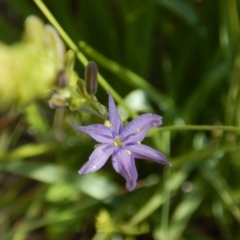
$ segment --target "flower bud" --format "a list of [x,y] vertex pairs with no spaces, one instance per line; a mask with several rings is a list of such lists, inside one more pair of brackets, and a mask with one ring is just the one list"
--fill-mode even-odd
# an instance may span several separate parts
[[50,108],[54,109],[59,107],[63,107],[67,106],[68,102],[67,104],[67,99],[63,96],[59,94],[53,94],[50,100],[48,101],[49,105]]
[[87,65],[85,69],[85,75],[86,89],[88,93],[92,95],[96,94],[98,85],[98,69],[96,63],[94,61],[90,61]]
[[69,82],[68,78],[66,74],[62,69],[60,72],[59,70],[57,82],[59,88],[63,88],[67,87]]

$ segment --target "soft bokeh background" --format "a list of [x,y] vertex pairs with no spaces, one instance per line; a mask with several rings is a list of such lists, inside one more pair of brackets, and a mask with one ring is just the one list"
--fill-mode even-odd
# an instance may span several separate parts
[[[240,126],[240,4],[238,0],[221,0],[217,1],[199,0],[59,0],[44,0],[45,4],[78,48],[79,52],[74,65],[75,72],[71,78],[72,87],[58,88],[58,82],[69,74],[73,65],[72,53],[64,57],[65,51],[61,41],[51,27],[44,26],[49,20],[36,4],[42,1],[20,0],[0,0],[0,209],[0,240],[66,240],[87,239],[102,240],[113,239],[142,240],[146,239],[167,240],[189,239],[194,240],[221,240],[240,239],[240,146],[237,127],[227,132],[210,126]],[[97,97],[103,106],[107,104],[106,88],[112,87],[114,96],[124,117],[132,118],[144,112],[154,112],[164,117],[163,128],[150,132],[144,142],[164,153],[173,164],[171,168],[148,161],[137,161],[139,176],[137,189],[132,192],[126,192],[125,180],[113,170],[110,160],[99,172],[80,177],[77,172],[93,150],[95,142],[86,135],[75,131],[69,123],[73,119],[84,125],[104,121],[99,117],[76,110],[81,102],[74,98],[77,75],[84,79],[85,57],[97,63],[101,76]],[[67,108],[50,109],[48,102],[55,91],[54,103],[61,105],[65,98],[71,96],[71,106]],[[46,44],[46,36],[53,40]],[[195,125],[190,130],[189,125]]]

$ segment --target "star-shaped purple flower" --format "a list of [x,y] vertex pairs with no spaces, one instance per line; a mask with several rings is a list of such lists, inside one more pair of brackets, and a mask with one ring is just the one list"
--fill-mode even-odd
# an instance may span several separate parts
[[159,127],[162,123],[162,117],[158,115],[149,113],[148,114],[144,114],[130,122],[126,127],[124,127],[111,94],[109,93],[109,115],[110,127],[100,124],[95,124],[87,126],[79,126],[74,122],[71,124],[78,130],[86,133],[101,144],[93,151],[88,160],[79,171],[79,174],[86,174],[94,172],[101,168],[112,154],[112,162],[114,169],[126,179],[126,186],[129,191],[131,191],[135,188],[138,175],[135,164],[135,158],[151,160],[161,164],[170,164],[163,154],[141,143],[150,127]]

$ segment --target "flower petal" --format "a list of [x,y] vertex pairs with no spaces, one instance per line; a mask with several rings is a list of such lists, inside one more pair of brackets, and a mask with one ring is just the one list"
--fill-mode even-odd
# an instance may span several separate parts
[[79,171],[79,174],[84,175],[84,174],[88,174],[94,172],[98,170],[105,164],[109,157],[113,152],[114,148],[109,144],[102,144],[93,151],[88,160]]
[[108,92],[109,98],[109,119],[112,126],[112,128],[116,135],[118,135],[122,129],[123,128],[123,124],[120,117],[116,106],[112,96],[110,92]]
[[131,151],[134,156],[134,158],[144,159],[148,159],[156,162],[160,164],[169,164],[171,165],[163,154],[156,150],[152,148],[142,144],[138,145],[139,144],[137,144],[133,145],[127,146],[127,149]]
[[92,138],[101,143],[111,143],[113,142],[113,138],[111,130],[107,127],[101,124],[94,124],[86,126],[78,126],[76,122],[72,121],[72,125],[79,131],[84,132],[91,136]]
[[121,135],[121,136],[126,144],[130,142],[134,142],[141,141],[143,140],[149,128],[154,127],[160,126],[162,123],[162,117],[158,115],[149,113],[148,114],[144,114],[130,122],[124,129]]
[[138,175],[136,168],[134,159],[132,154],[128,155],[127,150],[123,148],[119,148],[117,152],[113,155],[112,160],[113,166],[116,172],[120,173],[126,180],[126,188],[130,191],[131,191],[136,187],[136,183]]

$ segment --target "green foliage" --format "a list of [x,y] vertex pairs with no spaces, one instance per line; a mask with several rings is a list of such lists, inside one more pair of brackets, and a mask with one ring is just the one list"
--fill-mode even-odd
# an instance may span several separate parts
[[[92,0],[30,1],[6,0],[0,2],[0,31],[5,33],[0,38],[0,67],[0,240],[65,239],[91,239],[95,240],[120,239],[142,239],[171,240],[186,239],[223,240],[240,239],[240,189],[240,144],[239,140],[240,122],[240,60],[240,5],[238,0],[203,1],[151,0],[147,1],[133,0],[98,1]],[[149,145],[165,153],[173,164],[171,168],[146,161],[137,161],[139,176],[137,189],[129,194],[124,187],[124,179],[115,173],[110,162],[96,173],[80,177],[77,172],[86,161],[95,144],[88,136],[74,130],[69,123],[75,119],[79,124],[86,125],[101,122],[107,117],[106,103],[107,99],[106,89],[111,91],[125,117],[132,118],[146,111],[153,111],[163,116],[164,126],[150,131],[146,140]],[[95,95],[86,91],[84,68],[91,59],[98,65],[98,91]],[[19,42],[20,34],[24,27],[24,32]]]

